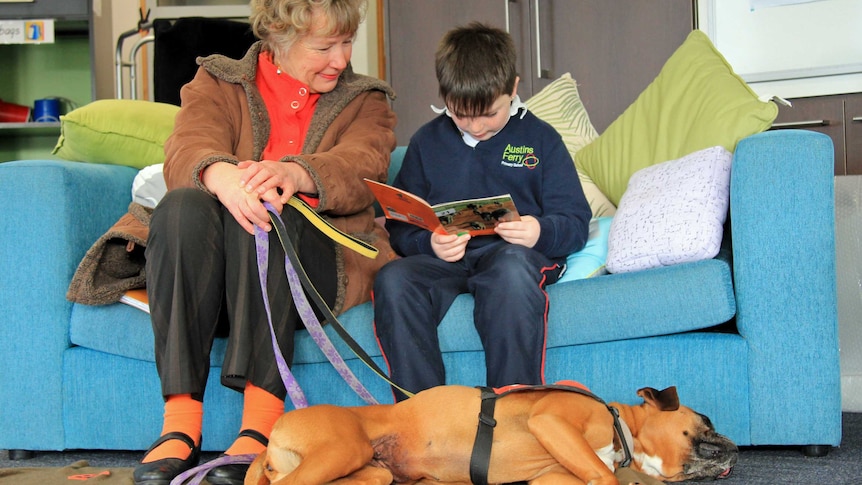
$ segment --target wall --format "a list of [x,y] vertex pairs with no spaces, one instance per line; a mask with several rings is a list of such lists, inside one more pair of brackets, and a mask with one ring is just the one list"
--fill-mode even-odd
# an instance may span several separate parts
[[[118,37],[122,32],[136,28],[139,18],[139,0],[112,0],[108,1],[94,0],[93,5],[93,25],[94,35],[93,58],[95,77],[95,99],[102,99],[115,98],[115,49]],[[128,53],[132,43],[127,41],[123,59],[127,59]],[[124,89],[128,93],[128,83]]]
[[[752,9],[750,0],[698,0],[698,24],[706,32],[731,65],[759,95],[775,95],[788,98],[850,93],[862,91],[862,44],[859,40],[859,28],[862,24],[862,2],[855,0],[823,0],[787,6]],[[785,80],[771,80],[777,72]]]

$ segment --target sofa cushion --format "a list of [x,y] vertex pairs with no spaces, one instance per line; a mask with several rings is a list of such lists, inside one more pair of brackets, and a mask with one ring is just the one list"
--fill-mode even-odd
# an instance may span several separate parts
[[[736,303],[732,284],[729,249],[724,247],[717,258],[629,273],[605,275],[550,285],[546,288],[550,299],[547,342],[548,348],[631,339],[684,332],[712,327],[730,320],[736,313]],[[438,334],[443,351],[481,350],[481,343],[472,323],[472,295],[460,295],[442,320]]]
[[[576,83],[570,73],[566,73],[525,101],[528,109],[541,119],[552,125],[561,136],[573,160],[577,152],[598,137],[597,133],[580,98]],[[612,216],[615,211],[615,207],[582,169],[578,171],[579,179],[591,209],[593,217]]]
[[61,117],[61,134],[52,153],[64,159],[74,161],[122,165],[140,169],[144,167],[164,161],[164,142],[173,130],[175,116],[180,107],[168,104],[139,100],[104,99],[95,101],[76,109]]
[[668,60],[657,77],[621,115],[592,143],[580,150],[576,155],[576,165],[591,178],[612,203],[619,204],[630,176],[639,169],[658,163],[676,159],[698,150],[714,146],[722,146],[732,153],[741,138],[768,129],[777,115],[778,109],[775,103],[760,101],[752,89],[737,75],[703,32],[694,30]]
[[[551,301],[549,319],[548,348],[676,333],[705,328],[725,322],[734,316],[736,306],[730,277],[729,253],[724,249],[718,258],[631,273],[606,275],[549,285],[547,291]],[[149,315],[128,305],[117,303],[103,306],[73,305],[69,336],[72,344],[135,359],[153,361],[153,337]],[[472,322],[473,300],[470,294],[459,295],[439,326],[440,347],[445,352],[482,350],[482,346]],[[377,357],[381,355],[373,330],[373,310],[370,302],[348,310],[338,318],[351,335],[370,356]],[[299,331],[296,336],[294,363],[326,363],[326,358],[306,331]],[[353,358],[353,353],[329,324],[324,329],[344,359]],[[225,339],[216,339],[211,356],[211,365],[219,367],[224,359]]]
[[607,271],[614,273],[636,271],[655,267],[712,258],[719,252],[729,201],[729,188],[732,154],[722,147],[718,146],[698,151],[678,159],[644,168],[632,175],[611,225],[607,251]]

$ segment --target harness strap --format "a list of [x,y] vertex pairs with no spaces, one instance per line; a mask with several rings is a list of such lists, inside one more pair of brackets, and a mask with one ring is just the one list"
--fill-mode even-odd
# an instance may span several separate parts
[[619,411],[608,404],[582,384],[572,381],[561,381],[557,383],[548,385],[517,385],[509,386],[495,390],[499,398],[509,393],[530,390],[544,390],[555,389],[564,390],[581,394],[592,398],[606,406],[613,417],[614,423],[614,429],[618,440],[624,454],[624,458],[619,467],[629,467],[632,461],[632,457],[631,444],[633,440],[631,432],[625,422],[620,419]]
[[626,424],[620,419],[618,410],[608,405],[604,401],[581,384],[569,381],[563,381],[557,384],[547,385],[515,385],[497,389],[481,386],[476,387],[481,391],[481,400],[477,431],[471,455],[470,466],[470,474],[471,482],[476,485],[488,485],[487,478],[489,469],[494,429],[497,423],[493,416],[497,399],[513,392],[545,390],[563,390],[578,393],[592,398],[606,406],[613,417],[614,423],[614,429],[624,454],[624,460],[619,464],[621,468],[629,467],[632,461],[631,443],[632,436]]
[[471,482],[476,485],[488,485],[487,479],[490,461],[494,429],[497,423],[493,416],[494,414],[497,396],[493,389],[486,387],[478,387],[481,391],[481,397],[480,412],[478,416],[479,422],[470,461],[470,474]]
[[621,468],[629,467],[632,461],[632,457],[631,444],[633,440],[632,434],[626,423],[619,418],[619,410],[614,407],[609,406],[608,408],[611,412],[614,418],[614,427],[620,442],[624,454],[624,458],[620,465]]

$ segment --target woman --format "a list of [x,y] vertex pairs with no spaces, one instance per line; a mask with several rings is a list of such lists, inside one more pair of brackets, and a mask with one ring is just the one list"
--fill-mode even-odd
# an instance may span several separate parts
[[[274,358],[255,257],[254,226],[271,230],[265,201],[281,213],[294,237],[302,264],[323,297],[337,314],[368,299],[376,270],[394,256],[383,230],[373,222],[373,197],[362,178],[385,180],[394,139],[395,116],[389,106],[392,89],[379,80],[354,74],[349,66],[354,36],[365,12],[366,0],[251,0],[251,27],[259,40],[240,61],[216,55],[202,59],[196,77],[182,89],[182,107],[177,116],[173,133],[166,143],[165,177],[169,192],[153,212],[146,254],[149,298],[155,338],[156,362],[166,403],[162,434],[134,471],[135,484],[168,484],[176,475],[198,464],[201,440],[202,404],[214,336],[227,334],[228,342],[221,383],[245,393],[241,431],[226,455],[254,454],[264,450],[273,422],[283,413],[286,393]],[[294,329],[302,327],[285,278],[284,255],[276,237],[271,237],[267,290],[271,300],[273,321],[285,361],[292,362]],[[381,252],[374,261],[339,247],[285,203],[295,194],[305,199],[339,229],[373,243]],[[242,483],[247,466],[231,465],[213,469],[206,478],[213,485]]]

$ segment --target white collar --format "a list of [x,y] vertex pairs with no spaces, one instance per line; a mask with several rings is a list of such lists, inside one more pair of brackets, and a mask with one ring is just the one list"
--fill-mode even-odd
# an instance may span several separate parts
[[[520,109],[522,110],[520,116],[521,120],[526,114],[527,110],[527,106],[523,103],[518,95],[515,95],[510,105],[510,111],[509,116],[511,117],[517,115]],[[470,135],[462,132],[461,134],[464,142],[470,147],[474,147],[480,142]],[[451,114],[447,107],[439,108],[431,104],[431,109],[437,114],[444,114],[451,118]]]

